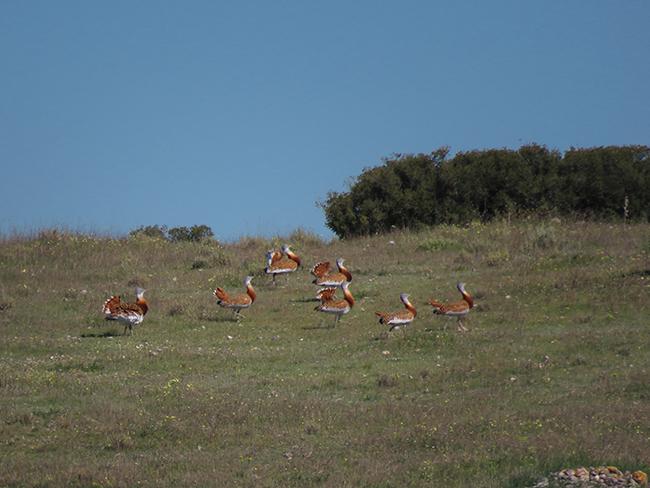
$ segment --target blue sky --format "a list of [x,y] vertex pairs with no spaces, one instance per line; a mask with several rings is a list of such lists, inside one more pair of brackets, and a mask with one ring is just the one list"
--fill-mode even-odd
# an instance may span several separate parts
[[49,226],[121,235],[142,224],[210,225],[218,238],[230,240],[242,235],[278,235],[301,227],[329,237],[322,212],[315,204],[330,191],[345,191],[350,178],[394,153],[428,152],[446,144],[454,152],[479,148],[511,147],[534,142],[557,148],[650,143],[650,2],[643,0],[386,1],[324,2],[297,1],[124,1],[96,2],[80,1],[0,1],[0,164],[0,232],[29,232]]

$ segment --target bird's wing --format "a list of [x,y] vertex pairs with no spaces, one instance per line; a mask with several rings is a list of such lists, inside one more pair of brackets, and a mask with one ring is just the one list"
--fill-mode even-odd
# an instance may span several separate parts
[[110,315],[116,313],[120,308],[121,305],[120,296],[112,296],[107,299],[104,303],[102,310],[103,314]]
[[326,262],[320,262],[313,266],[311,270],[311,272],[316,278],[320,278],[326,275],[329,270],[331,266],[330,262],[328,261],[324,261]]
[[229,304],[234,305],[250,305],[252,301],[251,300],[250,296],[247,294],[238,294],[233,296],[228,300]]
[[122,312],[129,314],[134,314],[143,315],[143,309],[136,303],[122,303],[120,308]]
[[401,311],[392,313],[387,313],[375,312],[381,319],[380,321],[385,324],[390,324],[407,323],[413,320],[413,315],[410,311],[406,310]]
[[439,309],[441,313],[461,313],[469,310],[469,306],[467,302],[463,301],[458,301],[460,302],[455,302],[446,304],[442,304],[438,309]]
[[270,271],[267,272],[280,271],[293,271],[297,269],[297,263],[292,260],[288,259],[283,259],[275,263],[272,263],[270,267],[266,268]]

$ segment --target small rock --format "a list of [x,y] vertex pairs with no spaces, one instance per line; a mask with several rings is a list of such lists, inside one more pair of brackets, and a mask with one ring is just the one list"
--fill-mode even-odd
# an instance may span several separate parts
[[[594,467],[592,466],[587,468],[583,467],[573,468],[567,468],[555,473],[551,473],[549,477],[542,480],[530,488],[541,488],[545,486],[549,486],[549,479],[556,482],[561,487],[585,487],[606,486],[628,488],[642,486],[648,486],[647,474],[642,471],[636,471],[632,473],[628,471],[624,473],[614,466],[602,466]],[[548,481],[546,485],[542,484],[544,480]]]
[[642,471],[638,470],[634,472],[633,471],[632,476],[633,480],[642,486],[647,486],[648,484],[648,477],[646,473]]

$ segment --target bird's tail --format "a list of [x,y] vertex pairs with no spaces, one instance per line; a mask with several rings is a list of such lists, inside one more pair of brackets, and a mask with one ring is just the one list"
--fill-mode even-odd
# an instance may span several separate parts
[[322,302],[324,302],[332,299],[333,298],[336,291],[336,288],[332,287],[325,287],[327,288],[323,288],[319,289],[316,295],[318,299]]
[[121,302],[120,300],[120,296],[112,296],[106,300],[102,308],[102,312],[107,316],[113,314],[119,307]]
[[[329,262],[319,262],[313,266],[310,272],[313,275],[318,279],[318,278],[322,278],[327,272],[329,268],[330,264]],[[315,284],[316,280],[314,280]]]
[[220,304],[223,300],[227,302],[229,300],[229,296],[226,291],[222,288],[219,287],[214,290],[214,295],[217,299]]
[[433,309],[433,313],[440,313],[442,309],[444,306],[442,303],[432,299],[429,303],[433,306],[434,310]]

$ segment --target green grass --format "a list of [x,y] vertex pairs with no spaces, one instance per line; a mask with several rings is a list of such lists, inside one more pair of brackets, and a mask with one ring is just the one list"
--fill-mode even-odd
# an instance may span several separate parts
[[[553,470],[576,465],[614,464],[624,469],[650,469],[650,308],[647,304],[650,290],[650,226],[548,221],[447,227],[326,243],[300,230],[287,239],[304,260],[304,268],[273,289],[262,272],[265,251],[285,239],[244,238],[228,245],[166,242],[143,238],[117,240],[47,231],[33,238],[11,238],[0,243],[0,486],[348,486],[371,487],[438,486],[522,487]],[[336,329],[321,327],[333,319],[315,313],[309,267],[317,261],[344,257],[354,276],[351,289],[359,301]],[[151,310],[132,336],[121,336],[122,328],[103,321],[99,310],[104,299],[114,292],[130,298],[136,285],[147,287]],[[240,324],[216,306],[210,292],[218,285],[237,290],[248,273],[253,273],[259,299]],[[457,334],[454,322],[432,315],[427,299],[458,300],[455,283],[461,279],[477,298],[466,335]],[[420,314],[406,333],[388,334],[375,320],[373,311],[399,309],[399,292],[409,292]]]

